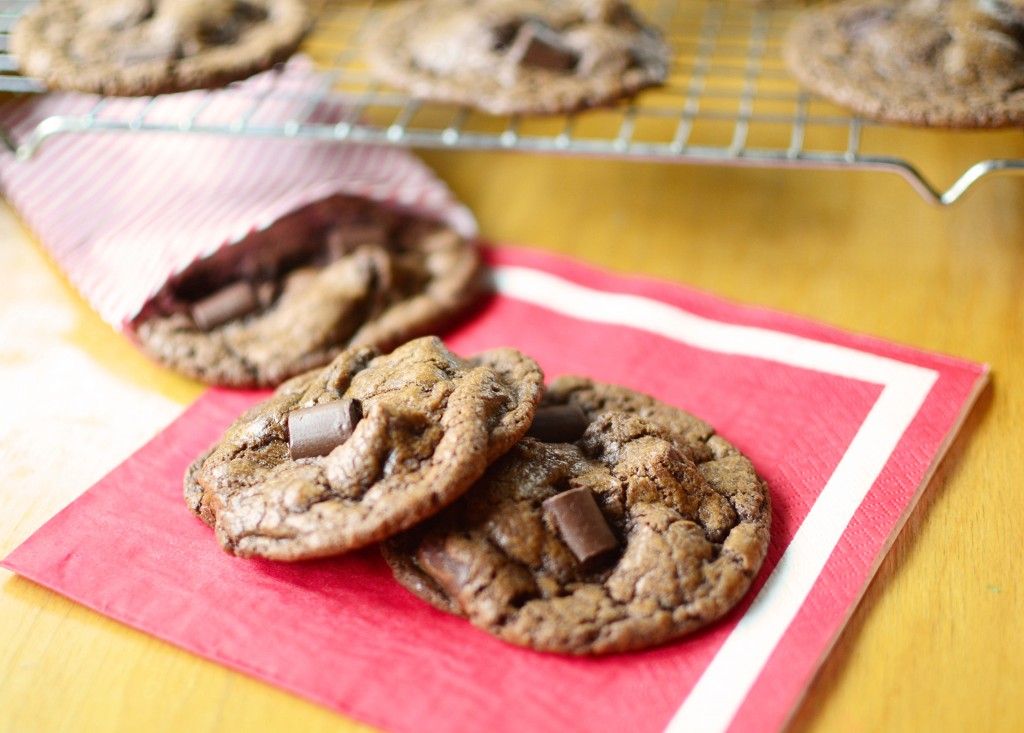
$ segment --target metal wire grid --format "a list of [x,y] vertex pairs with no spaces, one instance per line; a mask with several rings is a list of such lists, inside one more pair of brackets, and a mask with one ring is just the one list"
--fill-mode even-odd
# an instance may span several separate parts
[[[865,130],[877,126],[803,92],[787,73],[781,60],[782,36],[795,11],[759,8],[747,0],[638,0],[634,3],[662,30],[675,55],[667,83],[619,106],[555,117],[494,117],[463,107],[424,102],[374,82],[364,65],[361,47],[366,31],[386,3],[373,0],[324,0],[318,9],[316,27],[302,48],[323,72],[316,88],[299,90],[278,84],[233,85],[227,91],[233,102],[230,120],[208,114],[214,96],[206,92],[189,92],[193,102],[186,114],[170,120],[159,114],[161,97],[141,100],[130,117],[104,115],[110,100],[101,98],[84,114],[49,116],[22,140],[0,139],[21,158],[29,159],[47,138],[57,133],[107,130],[172,131],[212,134],[277,136],[391,144],[423,148],[517,151],[682,163],[895,171],[928,201],[947,206],[961,197],[976,181],[991,173],[1024,170],[1024,159],[972,161],[951,186],[941,192],[910,162],[885,150],[864,150]],[[24,94],[45,92],[41,82],[19,75],[17,62],[8,51],[9,33],[17,19],[36,0],[0,0],[0,91]],[[291,105],[287,119],[260,114],[269,103],[283,101]]]

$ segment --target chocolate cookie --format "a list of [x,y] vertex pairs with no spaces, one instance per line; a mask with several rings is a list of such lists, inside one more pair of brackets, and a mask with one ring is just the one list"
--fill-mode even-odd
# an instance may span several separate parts
[[543,388],[541,371],[533,360],[512,349],[493,349],[466,360],[450,353],[437,337],[423,337],[384,355],[369,347],[349,348],[326,367],[297,377],[281,385],[270,399],[244,413],[209,452],[198,458],[185,476],[185,500],[192,511],[213,527],[221,547],[235,555],[295,560],[335,555],[381,540],[434,514],[462,494],[494,460],[510,448],[529,427]]
[[838,3],[809,9],[800,14],[786,34],[783,51],[788,68],[799,81],[814,92],[865,117],[888,122],[951,128],[989,128],[1024,124],[1024,4],[1018,0],[847,0]]
[[274,226],[193,265],[169,283],[134,320],[135,333],[144,350],[165,365],[205,382],[231,386],[273,386],[293,375],[324,364],[348,346],[369,344],[385,350],[410,338],[434,331],[471,305],[483,288],[481,263],[475,246],[442,224],[397,213],[365,200],[336,196],[280,220]]
[[426,99],[470,105],[493,114],[544,114],[565,112],[605,104],[663,82],[667,73],[669,53],[658,32],[623,0],[408,0],[395,7],[370,33],[365,49],[371,71],[383,81]]
[[139,96],[218,86],[250,76],[288,58],[296,50],[312,23],[304,0],[43,0],[19,20],[12,33],[12,50],[24,74],[42,79],[47,88],[122,96]]
[[770,525],[770,496],[750,462],[702,420],[648,397],[623,388],[578,378],[561,378],[549,387],[529,434],[495,463],[463,498],[432,519],[382,544],[384,555],[400,583],[425,600],[509,642],[549,652],[593,655],[642,649],[680,637],[722,616],[745,595],[766,554]]

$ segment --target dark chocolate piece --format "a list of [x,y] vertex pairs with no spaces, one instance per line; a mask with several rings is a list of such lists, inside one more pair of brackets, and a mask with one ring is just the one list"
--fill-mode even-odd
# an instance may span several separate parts
[[581,564],[586,565],[617,549],[618,541],[609,526],[596,502],[590,489],[586,488],[576,488],[558,494],[544,501],[542,506],[552,516],[562,538]]
[[577,54],[564,44],[556,32],[548,27],[536,22],[527,22],[521,26],[509,50],[509,55],[518,65],[535,67],[558,71],[570,71],[576,65],[578,58]]
[[353,399],[343,399],[289,412],[287,417],[290,455],[293,460],[301,458],[326,455],[350,438],[362,415],[361,402]]
[[533,422],[526,435],[546,443],[565,443],[574,442],[581,437],[589,422],[583,411],[579,406],[571,404],[542,407],[537,410]]
[[191,316],[196,326],[202,330],[209,331],[229,321],[240,318],[259,309],[260,304],[254,285],[247,281],[238,281],[191,305]]
[[367,244],[387,245],[387,227],[381,222],[353,223],[339,223],[329,230],[326,237],[326,247],[328,255],[331,259],[337,259],[347,254],[360,245]]
[[472,556],[466,557],[445,551],[443,539],[427,537],[418,548],[417,561],[435,578],[441,579],[442,586],[453,587],[463,586],[472,574]]

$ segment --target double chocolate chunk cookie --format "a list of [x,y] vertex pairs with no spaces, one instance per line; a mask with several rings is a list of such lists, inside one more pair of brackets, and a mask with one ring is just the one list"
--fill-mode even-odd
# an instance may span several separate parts
[[482,268],[476,247],[445,225],[396,212],[365,200],[337,196],[284,218],[273,226],[194,264],[166,285],[134,321],[134,331],[142,347],[159,362],[204,382],[230,386],[274,386],[289,377],[326,363],[348,346],[371,345],[386,350],[415,336],[433,332],[467,308],[482,291]]
[[604,104],[665,81],[669,53],[658,32],[623,0],[408,0],[394,8],[371,32],[365,48],[371,71],[384,81],[425,99],[470,105],[493,114],[538,114],[566,112]]
[[122,96],[139,96],[218,86],[250,76],[290,57],[310,28],[311,17],[303,0],[43,0],[18,21],[12,35],[12,50],[24,74],[42,79],[47,88]]
[[346,350],[325,368],[301,375],[281,385],[271,398],[242,415],[209,452],[195,461],[185,478],[185,496],[188,507],[214,529],[222,548],[237,555],[296,560],[334,555],[373,543],[411,526],[442,509],[470,487],[496,458],[508,450],[528,429],[543,388],[541,371],[533,360],[512,349],[494,349],[465,360],[453,354],[434,336],[408,342],[386,356],[367,346]]
[[806,10],[794,21],[785,38],[784,57],[792,74],[811,90],[866,117],[882,121],[925,126],[960,128],[993,128],[1024,123],[1024,2],[1017,0],[846,0],[838,3]]
[[468,493],[442,513],[383,544],[385,556],[399,582],[421,598],[509,642],[548,652],[593,655],[641,649],[669,641],[721,617],[745,595],[762,563],[768,547],[771,511],[769,492],[749,461],[702,420],[647,396],[619,387],[577,378],[561,378],[550,385],[528,435],[497,461]]

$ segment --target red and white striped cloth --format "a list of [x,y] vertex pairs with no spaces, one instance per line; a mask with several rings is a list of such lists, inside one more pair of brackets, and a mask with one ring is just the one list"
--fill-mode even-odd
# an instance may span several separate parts
[[[0,188],[66,277],[107,323],[130,333],[130,321],[172,274],[305,205],[335,194],[358,195],[441,219],[467,237],[476,234],[475,220],[428,167],[408,152],[397,148],[297,138],[184,134],[177,132],[120,132],[57,135],[45,142],[31,159],[20,161],[12,154],[0,155]],[[147,125],[175,126],[188,120],[200,127],[227,125],[253,110],[248,124],[258,127],[279,126],[303,109],[326,82],[301,55],[279,70],[263,73],[232,89],[185,93],[144,99],[100,99],[90,95],[56,93],[9,101],[0,107],[0,123],[16,141],[23,139],[48,117],[95,114],[94,128],[106,122],[135,120],[145,106]],[[342,119],[344,111],[328,102],[313,112],[314,117]]]

